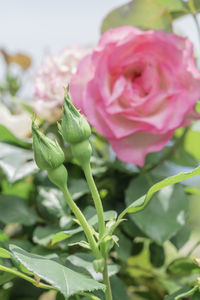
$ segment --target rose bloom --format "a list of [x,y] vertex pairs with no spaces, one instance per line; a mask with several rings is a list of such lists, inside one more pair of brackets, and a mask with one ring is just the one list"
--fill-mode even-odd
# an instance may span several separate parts
[[72,78],[70,84],[70,92],[74,103],[85,115],[93,126],[104,136],[108,139],[117,156],[123,161],[143,166],[147,153],[161,150],[172,137],[177,128],[187,125],[199,116],[194,109],[194,105],[200,96],[200,73],[196,68],[193,56],[193,46],[189,40],[173,34],[167,34],[162,31],[142,31],[129,25],[112,29],[103,34],[98,44],[92,53],[84,57],[80,62],[76,73]]
[[48,56],[38,70],[35,80],[35,100],[33,105],[36,113],[42,118],[51,122],[54,122],[60,119],[62,112],[61,107],[62,109],[64,94],[64,88],[68,85],[72,75],[76,72],[77,63],[79,62],[81,58],[89,52],[89,48],[72,46],[72,47],[65,48],[62,52],[54,56]]

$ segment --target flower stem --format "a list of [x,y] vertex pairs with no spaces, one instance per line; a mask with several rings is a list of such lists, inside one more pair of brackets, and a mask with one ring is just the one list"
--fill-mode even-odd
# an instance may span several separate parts
[[103,280],[106,285],[106,290],[105,292],[106,300],[112,300],[112,295],[110,283],[108,272],[107,261],[105,261],[105,265],[103,273]]
[[[90,163],[86,163],[83,167],[84,172],[88,185],[90,189],[95,206],[97,213],[98,218],[99,234],[99,238],[100,240],[103,236],[105,232],[105,225],[103,208],[99,193],[93,178],[91,170]],[[103,279],[104,283],[106,286],[106,293],[105,291],[106,300],[112,300],[112,295],[109,277],[108,273],[107,258],[107,254],[105,241],[101,243],[100,248],[101,253],[104,258],[104,262]]]
[[57,289],[49,285],[39,282],[37,284],[36,280],[26,275],[21,272],[20,272],[17,270],[5,267],[5,266],[0,265],[0,270],[2,270],[2,271],[10,273],[19,277],[26,280],[27,281],[31,283],[35,286],[38,286],[36,287],[41,288],[49,290],[57,290]]
[[71,197],[71,196],[66,186],[62,190],[63,193],[68,205],[76,217],[79,221],[81,225],[82,226],[88,241],[90,245],[91,249],[97,258],[101,258],[102,256],[98,248],[98,246],[95,240],[89,225],[87,222],[87,221],[79,208],[75,203]]
[[90,189],[95,206],[97,213],[98,218],[99,234],[99,238],[100,238],[104,235],[105,229],[105,225],[103,209],[102,203],[97,189],[92,175],[91,168],[89,163],[87,163],[83,166],[83,170]]

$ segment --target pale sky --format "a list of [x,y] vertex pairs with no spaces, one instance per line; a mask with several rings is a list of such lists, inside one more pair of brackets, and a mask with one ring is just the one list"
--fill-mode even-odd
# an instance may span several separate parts
[[[67,46],[76,44],[83,45],[93,45],[98,41],[101,21],[106,14],[112,9],[127,2],[126,0],[16,0],[0,0],[0,47],[4,48],[9,52],[21,51],[30,55],[37,66],[46,54],[58,52]],[[194,42],[197,50],[200,55],[200,47],[194,23],[192,19],[188,17],[177,22],[175,27],[178,32],[186,35]]]

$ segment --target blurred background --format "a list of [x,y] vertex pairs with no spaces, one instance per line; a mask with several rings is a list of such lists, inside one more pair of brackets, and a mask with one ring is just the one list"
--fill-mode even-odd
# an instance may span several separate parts
[[[112,9],[128,2],[124,0],[103,0],[99,1],[89,0],[61,0],[57,1],[53,0],[36,0],[32,1],[20,0],[16,1],[10,0],[5,1],[0,1],[0,48],[3,48],[9,52],[14,52],[21,51],[32,57],[33,66],[40,64],[45,54],[55,53],[67,46],[76,44],[81,45],[87,45],[91,46],[97,43],[100,33],[100,27],[102,20]],[[175,22],[175,30],[180,34],[188,36],[192,40],[195,45],[196,51],[200,52],[200,47],[194,22],[191,17],[185,17]]]

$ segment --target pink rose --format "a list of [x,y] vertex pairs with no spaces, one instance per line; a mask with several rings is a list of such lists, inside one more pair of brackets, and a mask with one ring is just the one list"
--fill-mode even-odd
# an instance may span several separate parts
[[174,131],[178,128],[186,125],[198,116],[194,109],[194,105],[200,96],[200,73],[196,68],[193,56],[193,46],[189,40],[173,34],[167,34],[162,31],[143,31],[129,26],[125,26],[109,30],[103,34],[97,46],[92,53],[83,58],[78,65],[77,72],[72,78],[70,84],[70,92],[75,105],[83,112],[93,126],[108,139],[117,156],[123,161],[143,166],[147,153],[157,151],[163,148],[173,135]]
[[66,48],[60,53],[54,56],[47,56],[43,64],[39,69],[36,75],[35,82],[35,97],[34,108],[37,114],[43,118],[52,122],[57,121],[61,116],[62,111],[61,110],[63,102],[64,94],[64,89],[68,84],[71,77],[76,71],[77,64],[84,55],[88,54],[90,48],[78,47],[75,46]]

